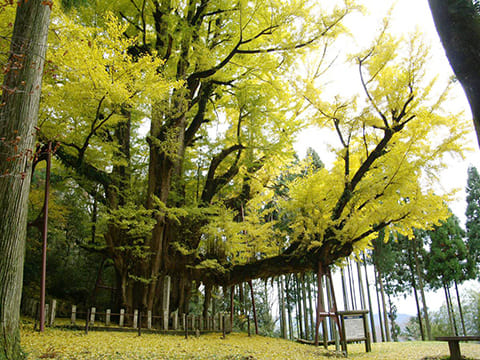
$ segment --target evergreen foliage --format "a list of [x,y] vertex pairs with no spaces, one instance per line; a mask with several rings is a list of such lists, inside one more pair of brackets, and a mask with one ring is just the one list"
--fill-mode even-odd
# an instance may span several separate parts
[[480,175],[475,167],[469,167],[468,172],[467,184],[466,191],[467,195],[466,199],[467,203],[466,214],[466,231],[469,262],[473,265],[468,268],[474,272],[469,275],[473,279],[479,270],[478,264],[480,263]]

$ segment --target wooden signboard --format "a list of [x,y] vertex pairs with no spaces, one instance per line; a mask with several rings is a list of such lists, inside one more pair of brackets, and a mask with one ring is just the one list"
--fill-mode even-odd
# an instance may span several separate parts
[[371,348],[370,335],[368,329],[367,315],[369,311],[367,310],[353,310],[351,311],[338,311],[338,314],[340,317],[341,326],[343,334],[342,339],[342,348],[346,355],[347,353],[347,343],[352,342],[365,342],[366,352],[370,352]]

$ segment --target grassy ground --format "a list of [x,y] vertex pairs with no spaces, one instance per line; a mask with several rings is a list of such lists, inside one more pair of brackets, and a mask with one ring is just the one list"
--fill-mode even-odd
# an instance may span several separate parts
[[[328,351],[308,345],[299,344],[289,341],[258,336],[249,337],[245,334],[229,334],[226,339],[221,339],[221,334],[211,334],[186,338],[180,336],[149,334],[143,334],[139,338],[135,333],[91,332],[87,335],[80,331],[74,331],[54,329],[48,329],[42,334],[33,331],[31,326],[25,326],[22,333],[22,346],[28,354],[28,359],[67,359],[76,360],[85,359],[94,360],[107,359],[111,360],[132,359],[144,360],[171,359],[218,359],[247,360],[273,359],[277,360],[308,359],[333,359],[342,357],[333,351],[333,347]],[[401,359],[414,360],[423,360],[446,359],[448,355],[448,347],[446,343],[438,342],[408,342],[404,343],[373,344],[373,352],[365,354],[363,345],[349,345],[349,359],[374,360],[397,360]],[[470,343],[461,344],[462,354],[471,359],[480,359],[480,344]]]

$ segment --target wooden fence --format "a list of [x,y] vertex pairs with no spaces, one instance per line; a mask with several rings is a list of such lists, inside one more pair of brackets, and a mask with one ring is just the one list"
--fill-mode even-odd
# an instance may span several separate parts
[[[70,322],[70,326],[79,326],[88,325],[89,327],[122,328],[142,329],[166,331],[178,331],[182,330],[201,331],[212,331],[227,332],[232,331],[232,325],[229,313],[219,313],[205,317],[201,315],[191,314],[180,314],[176,311],[171,313],[165,312],[159,315],[155,315],[150,311],[142,312],[134,309],[133,313],[128,313],[122,308],[119,313],[113,313],[110,308],[100,312],[96,307],[92,307],[86,310],[81,310],[75,305],[71,305]],[[39,301],[31,299],[24,299],[22,302],[22,313],[37,319],[39,318]],[[45,313],[46,325],[50,326],[54,326],[57,312],[57,301],[53,300],[45,305]]]
[[230,315],[227,313],[219,313],[212,316],[205,317],[201,315],[180,313],[176,311],[171,313],[166,312],[162,315],[153,315],[151,311],[141,312],[135,309],[132,313],[128,313],[122,308],[119,313],[113,313],[109,308],[104,311],[99,311],[94,307],[82,312],[77,311],[77,307],[72,304],[71,316],[70,321],[72,325],[82,324],[88,319],[89,326],[120,327],[130,327],[137,330],[140,326],[144,329],[154,329],[164,331],[192,330],[207,331],[232,331],[232,326],[230,320]]

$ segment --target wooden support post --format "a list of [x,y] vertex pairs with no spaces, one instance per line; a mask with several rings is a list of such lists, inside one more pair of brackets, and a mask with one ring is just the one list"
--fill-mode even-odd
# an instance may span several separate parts
[[71,324],[74,325],[75,325],[76,319],[76,313],[77,309],[76,305],[72,305],[71,316]]
[[461,360],[462,358],[460,350],[459,341],[448,341],[448,343],[450,354],[451,355],[450,358],[452,360]]
[[173,330],[178,330],[179,325],[178,310],[176,311],[172,314],[173,316]]
[[49,325],[52,326],[54,325],[54,323],[56,315],[56,307],[57,303],[55,299],[53,299],[52,302],[50,314],[50,318]]
[[43,316],[44,322],[44,326],[45,324],[45,319],[48,319],[49,312],[50,308],[49,310],[49,305],[47,302],[44,306],[44,318]]
[[369,329],[368,319],[366,314],[365,313],[363,317],[363,321],[365,336],[366,340],[365,341],[366,352],[371,352],[371,339]]
[[346,347],[346,343],[343,329],[342,328],[338,314],[337,309],[336,299],[334,290],[332,277],[331,273],[331,269],[329,268],[327,272],[327,274],[331,288],[332,306],[331,312],[335,313],[334,318],[338,328],[338,332],[340,335],[340,341],[342,345],[342,349],[345,353],[345,355],[347,350]]
[[150,310],[148,310],[147,315],[147,328],[150,329],[152,328],[152,311]]
[[107,309],[106,311],[105,324],[107,326],[109,326],[111,321],[111,309]]
[[120,315],[119,322],[119,326],[122,327],[124,326],[125,311],[124,309],[120,309]]
[[94,326],[95,320],[96,308],[94,307],[91,308],[90,318],[90,322],[91,326]]
[[169,326],[169,315],[168,311],[163,311],[163,330],[166,331],[168,330]]
[[133,319],[133,328],[135,329],[137,328],[138,320],[138,309],[136,309],[134,310]]

